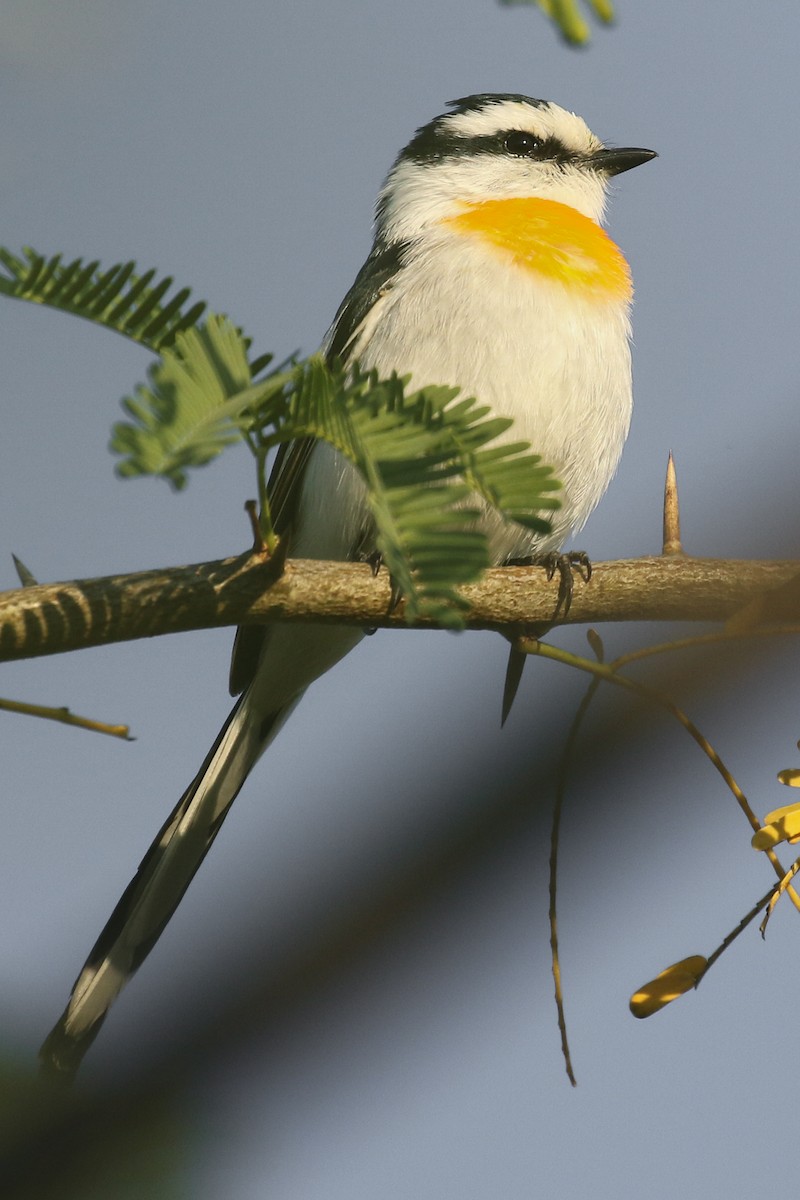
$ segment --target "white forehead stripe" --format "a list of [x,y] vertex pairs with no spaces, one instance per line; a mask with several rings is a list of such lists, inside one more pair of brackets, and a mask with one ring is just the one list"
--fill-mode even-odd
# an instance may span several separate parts
[[551,102],[536,107],[520,101],[501,100],[493,103],[488,103],[480,109],[462,113],[456,112],[443,117],[440,126],[449,133],[467,138],[491,135],[506,129],[518,129],[531,132],[543,138],[556,138],[568,149],[585,153],[601,148],[602,144],[580,117]]

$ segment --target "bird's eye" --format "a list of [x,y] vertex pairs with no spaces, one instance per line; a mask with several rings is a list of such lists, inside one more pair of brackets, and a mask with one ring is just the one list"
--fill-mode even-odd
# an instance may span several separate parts
[[504,148],[511,154],[516,156],[535,157],[540,154],[543,146],[543,141],[531,133],[520,131],[510,131],[504,137]]

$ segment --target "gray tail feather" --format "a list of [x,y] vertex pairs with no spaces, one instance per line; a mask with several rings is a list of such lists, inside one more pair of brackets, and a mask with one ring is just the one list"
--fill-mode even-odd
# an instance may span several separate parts
[[246,691],[233,709],[199,771],[160,830],[101,933],[75,983],[67,1007],[42,1046],[39,1055],[43,1073],[66,1082],[73,1077],[102,1024],[111,1004],[152,948],[174,912],[204,858],[255,761],[283,723],[293,704],[266,717],[252,718]]

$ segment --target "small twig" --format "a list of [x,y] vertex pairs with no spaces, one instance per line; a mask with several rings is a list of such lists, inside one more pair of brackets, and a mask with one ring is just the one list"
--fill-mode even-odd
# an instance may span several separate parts
[[789,886],[792,879],[800,869],[800,859],[798,859],[790,867],[774,890],[770,899],[767,911],[759,928],[762,938],[765,937],[766,929],[775,907],[779,899],[787,890],[792,891]]
[[[572,1085],[577,1087],[577,1080],[573,1070],[567,1032],[559,956],[557,921],[557,886],[560,825],[570,759],[581,726],[592,699],[599,687],[601,680],[595,677],[590,683],[573,720],[566,740],[560,763],[551,826],[549,869],[549,911],[551,963],[562,1051],[567,1075]],[[594,630],[588,630],[587,637],[599,661],[603,660],[603,643]]]
[[707,959],[706,965],[696,984],[697,987],[707,973],[711,966],[752,921],[767,904],[771,906],[780,889],[780,884],[774,886],[760,899],[716,949]]
[[[738,639],[744,637],[757,637],[796,634],[800,629],[795,625],[746,630],[726,629],[718,632],[681,639],[668,643],[661,643],[621,655],[608,665],[616,672],[623,666],[664,652]],[[773,898],[761,929],[762,936],[778,898],[787,890],[794,905],[800,912],[800,898],[794,888],[789,886],[795,870],[784,873],[780,861],[774,851],[770,849],[765,851],[780,881],[779,889]],[[743,795],[733,792],[755,833],[762,827]]]
[[33,716],[58,722],[130,741],[135,740],[131,738],[128,725],[113,725],[72,714],[67,707],[54,707],[30,704],[0,698],[0,710]]
[[667,556],[679,555],[683,553],[680,531],[680,519],[677,480],[673,456],[670,450],[668,461],[664,491],[663,512],[663,528],[662,555]]
[[253,554],[263,556],[267,554],[268,548],[263,536],[263,534],[258,517],[257,502],[252,499],[248,499],[245,503],[244,507],[249,517],[253,539]]
[[732,630],[727,628],[712,632],[675,639],[667,642],[655,643],[620,655],[609,664],[616,670],[631,663],[670,652],[707,646],[733,641],[756,638],[767,638],[781,636],[796,636],[800,631],[800,624],[793,623],[746,630]]
[[[534,639],[519,638],[515,644],[523,652],[549,658],[572,666],[631,691],[656,704],[672,714],[687,731],[721,776],[736,800],[754,831],[758,831],[761,826],[740,787],[717,753],[686,713],[669,698],[657,690],[618,673],[615,664],[596,663]],[[774,851],[768,850],[767,854],[779,880],[783,880],[786,873]],[[800,897],[790,886],[787,891],[796,907],[800,911]]]

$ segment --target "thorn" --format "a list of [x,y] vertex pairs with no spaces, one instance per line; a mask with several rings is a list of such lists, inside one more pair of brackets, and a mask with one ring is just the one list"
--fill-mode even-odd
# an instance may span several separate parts
[[667,556],[679,555],[684,553],[681,541],[679,505],[676,472],[672,453],[670,450],[664,490],[662,555]]
[[501,721],[501,728],[503,727],[509,715],[514,702],[521,679],[527,656],[512,643],[510,647],[502,700]]
[[37,586],[38,582],[31,572],[25,565],[16,555],[12,553],[12,557],[17,574],[23,587]]
[[599,663],[605,662],[604,646],[601,638],[598,632],[592,628],[588,628],[586,636],[589,644]]

